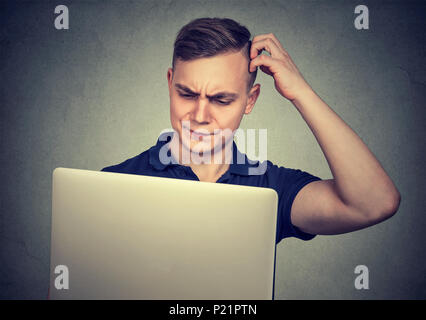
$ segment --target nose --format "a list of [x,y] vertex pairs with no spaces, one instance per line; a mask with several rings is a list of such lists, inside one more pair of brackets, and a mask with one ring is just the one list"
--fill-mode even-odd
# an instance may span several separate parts
[[193,121],[197,122],[200,124],[206,124],[210,123],[210,116],[211,118],[210,112],[210,108],[208,99],[204,98],[199,98],[192,113]]

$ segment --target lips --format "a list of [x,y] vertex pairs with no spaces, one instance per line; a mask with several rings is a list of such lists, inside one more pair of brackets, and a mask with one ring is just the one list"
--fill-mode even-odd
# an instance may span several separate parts
[[[182,127],[183,131],[189,131],[191,135],[200,136],[204,136],[206,137],[214,135],[214,133],[210,133],[210,132],[207,133],[190,129],[187,127],[184,126]],[[207,131],[206,129],[205,131]]]
[[193,131],[192,129],[190,130],[191,134],[193,134],[199,136],[209,136],[214,134],[208,133],[208,134],[196,131]]
[[191,130],[190,131],[190,138],[191,140],[195,140],[199,141],[202,140],[204,141],[211,140],[214,135],[212,134],[208,134]]

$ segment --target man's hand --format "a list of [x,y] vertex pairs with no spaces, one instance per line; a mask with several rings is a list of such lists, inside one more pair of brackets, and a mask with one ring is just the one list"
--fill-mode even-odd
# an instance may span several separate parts
[[[249,68],[250,72],[255,71],[255,68],[259,66],[261,70],[274,78],[275,87],[280,94],[291,101],[293,101],[308,91],[313,91],[304,79],[289,55],[274,35],[270,33],[255,36],[252,41],[250,56],[251,60]],[[267,51],[270,55],[261,54],[263,50]]]

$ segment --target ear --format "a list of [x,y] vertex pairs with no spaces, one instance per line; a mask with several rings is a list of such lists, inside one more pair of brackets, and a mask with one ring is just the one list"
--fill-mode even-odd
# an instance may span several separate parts
[[250,90],[248,94],[248,98],[244,113],[247,114],[251,113],[251,112],[260,93],[260,84],[255,84]]
[[169,68],[167,72],[167,82],[168,80],[169,93],[171,93],[172,82],[173,76],[173,69],[171,68]]

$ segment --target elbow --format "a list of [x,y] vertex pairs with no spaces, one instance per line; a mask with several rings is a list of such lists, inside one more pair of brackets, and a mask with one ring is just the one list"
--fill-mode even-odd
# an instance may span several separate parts
[[400,193],[396,190],[396,192],[393,192],[392,195],[388,195],[379,202],[375,202],[375,209],[369,211],[369,214],[366,215],[367,223],[369,225],[373,225],[379,223],[392,217],[398,211],[401,201],[401,197]]
[[386,201],[384,201],[383,207],[381,211],[380,212],[380,220],[384,220],[388,219],[394,215],[398,211],[401,201],[401,195],[398,190],[395,189],[391,196],[388,196]]

